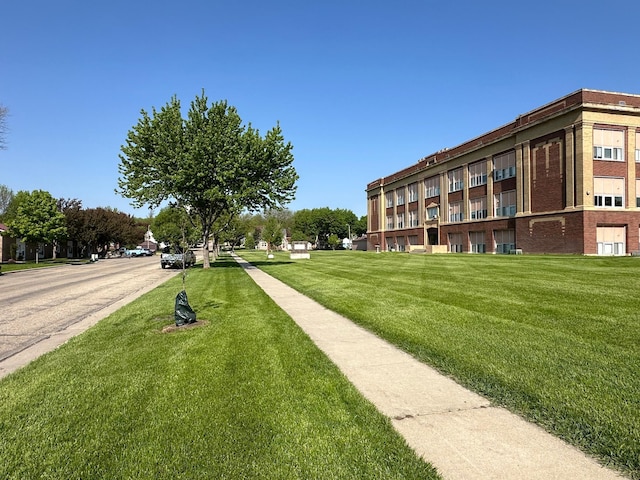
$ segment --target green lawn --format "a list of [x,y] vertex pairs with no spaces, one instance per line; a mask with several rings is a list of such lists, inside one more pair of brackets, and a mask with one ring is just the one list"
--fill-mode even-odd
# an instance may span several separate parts
[[0,479],[50,478],[55,479],[250,479],[373,479],[438,478],[431,467],[415,456],[388,421],[370,405],[286,315],[230,259],[220,259],[211,270],[189,269],[187,279],[189,302],[205,325],[162,334],[162,328],[173,324],[174,299],[182,284],[177,277],[102,321],[89,331],[0,381]]
[[275,260],[268,260],[263,252],[241,252],[243,257],[321,303],[375,332],[421,360],[456,378],[459,382],[534,421],[600,459],[625,471],[634,478],[640,479],[640,275],[640,258],[624,257],[457,255],[423,255],[339,251],[335,252],[312,252],[310,260],[290,261],[287,253],[277,253]]

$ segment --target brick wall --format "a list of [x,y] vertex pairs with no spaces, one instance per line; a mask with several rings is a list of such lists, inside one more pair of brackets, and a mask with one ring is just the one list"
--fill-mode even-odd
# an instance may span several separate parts
[[532,145],[530,153],[531,157],[531,212],[537,212],[554,211],[561,210],[566,206],[566,197],[565,178],[563,168],[564,164],[563,159],[563,142],[556,139],[545,142]]
[[574,254],[583,253],[584,244],[583,227],[583,212],[555,215],[546,215],[518,218],[516,230],[516,247],[522,249],[524,253]]

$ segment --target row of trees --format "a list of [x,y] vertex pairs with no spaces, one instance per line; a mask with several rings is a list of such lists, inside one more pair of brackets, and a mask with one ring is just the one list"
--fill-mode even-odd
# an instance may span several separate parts
[[359,218],[350,210],[344,209],[332,209],[325,207],[323,208],[305,209],[294,212],[284,209],[267,211],[263,214],[251,214],[247,213],[236,218],[221,235],[220,240],[235,246],[240,245],[244,238],[246,247],[251,248],[258,242],[262,240],[273,246],[282,242],[283,232],[293,241],[309,241],[318,248],[334,248],[343,238],[360,236],[366,233],[367,227],[367,221],[366,216]]
[[[129,215],[110,208],[94,208],[84,209],[80,200],[74,199],[54,199],[49,192],[41,190],[13,192],[9,187],[0,184],[0,220],[7,225],[7,234],[26,243],[41,243],[50,244],[54,247],[70,240],[77,246],[79,256],[86,256],[91,253],[105,254],[111,244],[133,246],[141,241],[147,227],[140,221]],[[53,248],[54,258],[57,248]]]

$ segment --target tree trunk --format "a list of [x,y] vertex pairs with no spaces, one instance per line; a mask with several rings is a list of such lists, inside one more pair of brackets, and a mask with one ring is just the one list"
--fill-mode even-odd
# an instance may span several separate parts
[[210,267],[209,250],[209,242],[208,235],[205,234],[203,237],[203,244],[202,248],[203,260],[203,269],[209,269]]

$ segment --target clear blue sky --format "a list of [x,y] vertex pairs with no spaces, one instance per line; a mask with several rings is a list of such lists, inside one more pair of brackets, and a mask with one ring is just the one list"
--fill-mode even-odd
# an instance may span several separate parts
[[132,209],[128,200],[116,195],[120,147],[129,129],[138,122],[140,111],[163,106],[175,93],[185,107],[203,88],[211,101],[224,99],[237,108],[242,119],[265,133],[279,121],[286,139],[294,145],[295,167],[300,177],[296,199],[289,209],[325,207],[350,209],[359,216],[366,214],[366,184],[397,171],[442,148],[452,147],[513,120],[517,116],[583,87],[640,94],[640,65],[638,61],[640,2],[630,0],[601,2],[561,1],[515,2],[511,1],[325,0],[321,1],[113,0],[107,2],[27,0],[2,2],[0,6],[0,103],[9,108],[8,150],[0,151],[0,183],[16,190],[44,189],[55,197],[79,198],[85,207],[108,206],[143,217],[149,211]]

